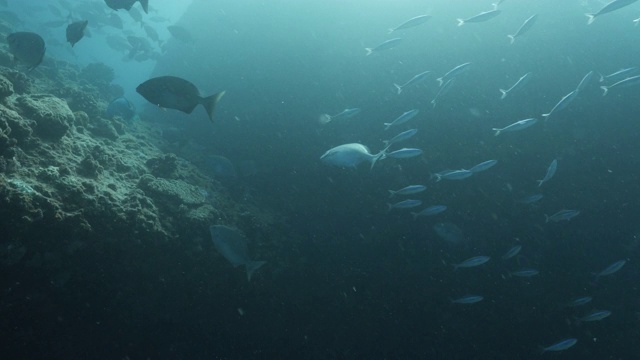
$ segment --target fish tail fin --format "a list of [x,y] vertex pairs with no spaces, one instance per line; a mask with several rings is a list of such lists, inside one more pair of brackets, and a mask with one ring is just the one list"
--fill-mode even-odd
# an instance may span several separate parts
[[148,0],[138,0],[140,3],[145,13],[148,14]]
[[387,204],[388,206],[387,212],[389,212],[393,209],[393,205],[389,203]]
[[595,15],[593,14],[585,14],[588,18],[588,23],[589,25],[592,24],[595,19]]
[[392,190],[388,190],[390,194],[390,197],[388,198],[393,198],[396,192]]
[[541,187],[544,182],[544,180],[537,180],[538,184],[538,187]]
[[387,34],[391,34],[396,30],[394,28],[390,28],[389,27],[388,32]]
[[394,83],[395,88],[396,86],[398,96],[400,93],[401,95],[402,90],[402,86],[399,85]]
[[457,26],[461,26],[464,25],[465,21],[462,19],[457,19],[458,23]]
[[513,35],[507,35],[507,36],[510,40],[510,44],[513,44],[515,40],[515,36]]
[[440,87],[441,86],[443,85],[443,79],[442,77],[440,78],[435,79],[438,81]]
[[498,136],[501,132],[501,129],[496,128],[492,128],[493,132],[494,130],[495,132],[494,136]]
[[545,223],[548,223],[550,218],[549,217],[547,214],[544,214],[545,218]]
[[250,281],[252,276],[254,272],[266,263],[266,261],[250,261],[245,265],[247,274],[248,281]]
[[413,218],[413,220],[416,220],[418,217],[419,216],[418,213],[414,212],[411,212],[411,214]]
[[365,48],[366,52],[366,56],[368,56],[372,54],[373,53],[373,49],[371,48]]
[[224,95],[226,91],[222,91],[218,93],[204,98],[203,98],[201,102],[202,104],[205,108],[211,122],[213,123],[214,114],[214,110],[216,105]]
[[548,113],[546,114],[542,114],[542,115],[545,119],[545,121],[548,120],[548,119],[551,114],[552,113]]
[[600,82],[604,82],[605,78],[603,74],[599,73],[600,78],[599,81]]
[[382,124],[386,127],[385,128],[384,130],[388,130],[392,125],[392,123],[384,123]]
[[499,90],[501,93],[501,98],[499,99],[504,100],[502,99],[506,98],[508,92],[507,91],[503,89],[499,89]]
[[435,99],[431,101],[432,107],[433,108],[437,107],[436,106],[436,102]]
[[633,20],[634,24],[634,26],[638,26],[638,25],[640,22],[640,18],[635,19]]
[[599,87],[603,90],[603,96],[606,96],[608,92],[609,88],[610,87],[604,86]]
[[386,152],[388,149],[390,145],[386,147],[372,158],[370,170],[372,170],[374,166],[377,161],[386,158]]

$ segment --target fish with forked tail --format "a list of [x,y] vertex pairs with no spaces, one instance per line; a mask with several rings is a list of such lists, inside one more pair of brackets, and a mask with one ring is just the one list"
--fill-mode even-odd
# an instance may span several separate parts
[[202,97],[196,86],[190,82],[181,78],[172,76],[161,76],[145,81],[136,88],[136,91],[148,101],[160,107],[178,110],[188,114],[192,113],[195,107],[200,104],[205,108],[212,124],[215,106],[225,93],[225,90],[207,97]]

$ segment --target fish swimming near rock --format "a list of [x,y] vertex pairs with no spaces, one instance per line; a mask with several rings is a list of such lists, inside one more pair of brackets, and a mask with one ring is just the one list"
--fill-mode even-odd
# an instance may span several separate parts
[[118,97],[109,104],[107,108],[107,113],[110,118],[118,116],[124,120],[129,120],[134,117],[136,112],[135,108],[131,102],[127,99],[123,97]]
[[181,78],[172,76],[161,76],[145,81],[136,88],[137,92],[150,102],[160,107],[178,110],[188,114],[191,114],[195,107],[200,104],[204,107],[212,123],[213,123],[214,111],[216,105],[225,93],[225,90],[207,97],[202,97],[196,86],[190,82]]
[[221,225],[210,226],[210,231],[214,245],[217,251],[221,253],[225,259],[231,263],[235,267],[242,265],[244,265],[246,269],[248,281],[250,281],[253,273],[267,262],[263,261],[254,261],[249,258],[248,249],[247,245],[248,241],[244,235],[239,230]]
[[17,32],[7,35],[7,41],[9,45],[9,51],[13,54],[14,58],[27,65],[28,67],[28,71],[32,70],[38,66],[42,61],[44,57],[46,49],[44,39],[39,35],[32,32]]
[[114,10],[124,9],[129,11],[136,2],[140,2],[141,5],[145,13],[148,13],[148,4],[149,0],[105,0],[106,5],[110,8]]
[[70,43],[72,47],[79,41],[84,37],[84,32],[88,24],[88,20],[83,21],[77,21],[72,23],[67,26],[66,31],[66,40]]

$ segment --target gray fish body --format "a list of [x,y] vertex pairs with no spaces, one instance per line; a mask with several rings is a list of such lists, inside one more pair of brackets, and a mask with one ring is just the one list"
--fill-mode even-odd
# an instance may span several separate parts
[[393,32],[398,30],[405,29],[417,26],[422,24],[429,20],[431,17],[431,15],[420,15],[412,18],[406,21],[394,28],[389,29],[389,35]]
[[575,91],[578,93],[579,93],[584,90],[591,80],[593,76],[595,73],[594,71],[590,71],[584,76],[578,85]]
[[414,109],[406,112],[401,115],[392,122],[390,123],[384,123],[385,127],[386,125],[385,130],[389,129],[390,127],[399,125],[404,123],[410,120],[414,117],[419,113],[419,109]]
[[88,24],[87,20],[81,21],[74,22],[68,25],[66,29],[66,40],[70,43],[72,47],[79,41],[84,37],[84,32]]
[[472,304],[477,303],[483,300],[484,298],[483,296],[477,295],[467,295],[469,296],[465,296],[452,300],[452,303],[457,304]]
[[636,67],[628,67],[630,68],[625,68],[605,76],[601,75],[600,82],[614,83],[619,81],[633,76],[637,74],[640,68]]
[[585,14],[588,18],[588,24],[592,24],[596,17],[619,9],[623,7],[627,6],[637,1],[638,0],[613,0],[605,5],[595,13],[589,14]]
[[537,14],[535,14],[530,17],[524,21],[524,22],[516,32],[516,33],[512,35],[507,35],[510,39],[512,45],[515,40],[515,38],[522,35],[531,29],[531,28],[535,23],[537,19]]
[[476,173],[487,170],[492,167],[496,165],[498,161],[496,160],[488,160],[474,166],[467,171],[469,171],[473,173]]
[[492,130],[496,131],[495,136],[498,136],[500,133],[505,132],[509,132],[522,130],[527,128],[533,125],[537,122],[537,119],[533,118],[529,118],[531,119],[526,119],[518,121],[503,128],[493,128]]
[[549,113],[543,114],[541,115],[546,119],[544,120],[549,120],[550,117],[554,114],[564,109],[565,108],[574,100],[578,93],[576,90],[574,90],[563,97],[552,109]]
[[603,91],[603,96],[605,96],[611,88],[618,87],[625,87],[632,86],[640,84],[640,75],[630,77],[619,81],[609,86],[600,86]]
[[474,23],[483,22],[491,19],[495,17],[501,13],[501,10],[494,9],[489,11],[482,12],[476,15],[466,19],[457,19],[458,23],[458,26],[462,26],[466,23]]
[[372,155],[367,147],[361,144],[355,143],[351,143],[349,144],[345,144],[332,148],[323,154],[320,159],[327,164],[340,167],[349,167],[354,168],[363,162],[367,161],[371,163],[371,167],[373,167],[377,160],[381,159],[384,155],[384,150],[375,155]]
[[468,62],[457,66],[449,71],[443,76],[442,77],[437,79],[437,82],[438,80],[440,86],[447,83],[448,81],[465,72],[468,70],[471,64],[472,63]]
[[242,265],[246,267],[248,280],[250,280],[253,273],[256,270],[266,263],[265,261],[254,261],[249,258],[247,245],[248,241],[245,237],[239,230],[220,225],[215,225],[210,227],[210,231],[214,245],[217,251],[221,253],[225,259],[235,267]]
[[512,258],[518,254],[522,249],[522,246],[520,245],[515,245],[506,252],[505,255],[502,256],[502,259],[505,260]]
[[429,207],[428,207],[419,212],[413,212],[411,213],[415,221],[416,218],[417,220],[417,217],[422,216],[433,216],[443,212],[447,210],[447,206],[443,205],[434,205]]
[[385,140],[384,142],[386,146],[389,146],[396,143],[407,140],[415,135],[418,131],[417,129],[411,129],[403,132],[395,136],[389,140]]
[[458,170],[449,170],[444,172],[438,173],[434,175],[436,177],[436,181],[439,181],[443,179],[448,180],[460,180],[465,179],[473,175],[473,172],[470,171],[465,169],[462,169]]
[[29,67],[29,70],[36,68],[43,60],[46,49],[44,40],[40,35],[30,32],[16,32],[8,35],[7,40],[10,52],[14,55],[15,58],[24,63]]
[[568,221],[577,216],[581,213],[577,210],[561,210],[556,213],[550,216],[546,216],[546,223],[550,221],[555,222],[563,221]]
[[397,93],[400,94],[405,87],[418,83],[424,80],[426,77],[431,71],[425,71],[421,73],[414,76],[404,84],[402,85],[393,83],[397,90]]
[[420,155],[424,152],[420,149],[412,148],[401,148],[403,149],[396,150],[385,155],[385,157],[387,157],[399,159],[403,159],[415,157]]
[[597,279],[602,276],[612,275],[618,271],[626,264],[626,260],[620,260],[613,263],[603,270],[596,274],[596,279]]
[[388,210],[390,211],[394,209],[406,209],[416,207],[421,205],[423,201],[412,199],[408,199],[396,203],[394,204],[388,204]]
[[398,45],[404,39],[400,38],[395,38],[386,41],[373,48],[366,48],[364,49],[368,52],[366,54],[367,56],[375,52],[384,51],[384,50],[388,50]]
[[500,89],[498,90],[502,93],[501,97],[501,101],[502,100],[507,97],[510,93],[519,89],[525,86],[529,81],[531,77],[532,74],[533,73],[529,72],[519,78],[517,82],[508,89],[504,90],[505,89]]
[[202,97],[195,85],[188,81],[181,78],[170,76],[163,76],[150,79],[139,85],[135,90],[140,94],[148,101],[160,107],[174,109],[190,114],[199,103],[204,106],[212,123],[213,121],[213,114],[215,106],[225,92],[223,91],[207,97]]
[[396,191],[392,190],[389,190],[390,196],[390,198],[395,196],[396,195],[406,195],[415,194],[423,191],[426,190],[426,186],[422,185],[410,185]]
[[538,180],[538,184],[539,188],[543,184],[551,179],[554,175],[557,170],[557,159],[554,159],[550,164],[543,179],[542,180]]
[[458,264],[454,264],[454,270],[458,268],[467,268],[476,267],[484,264],[490,260],[490,256],[477,256],[468,259]]
[[541,350],[542,353],[550,351],[553,352],[559,351],[563,351],[568,349],[575,345],[577,343],[577,339],[573,338],[569,338],[556,343],[552,345],[546,347],[542,347]]

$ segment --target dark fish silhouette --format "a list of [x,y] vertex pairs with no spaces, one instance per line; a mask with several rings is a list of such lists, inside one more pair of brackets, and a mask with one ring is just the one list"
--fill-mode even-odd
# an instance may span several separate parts
[[148,4],[149,0],[105,0],[105,2],[109,8],[114,9],[112,10],[117,10],[121,9],[130,10],[135,3],[136,2],[140,2],[141,5],[146,14],[147,12],[148,14]]
[[66,40],[70,43],[72,47],[79,41],[84,37],[84,31],[88,24],[88,20],[80,21],[74,22],[68,25],[66,29]]
[[150,79],[139,85],[136,89],[137,92],[150,102],[160,107],[174,109],[190,114],[199,103],[204,106],[211,121],[213,124],[213,116],[215,106],[225,93],[225,91],[206,97],[202,97],[196,86],[190,82],[181,78],[172,76],[163,76]]
[[46,48],[43,38],[38,34],[30,32],[16,32],[8,35],[7,40],[10,51],[16,59],[24,63],[28,66],[28,70],[31,70],[37,67],[43,60]]

